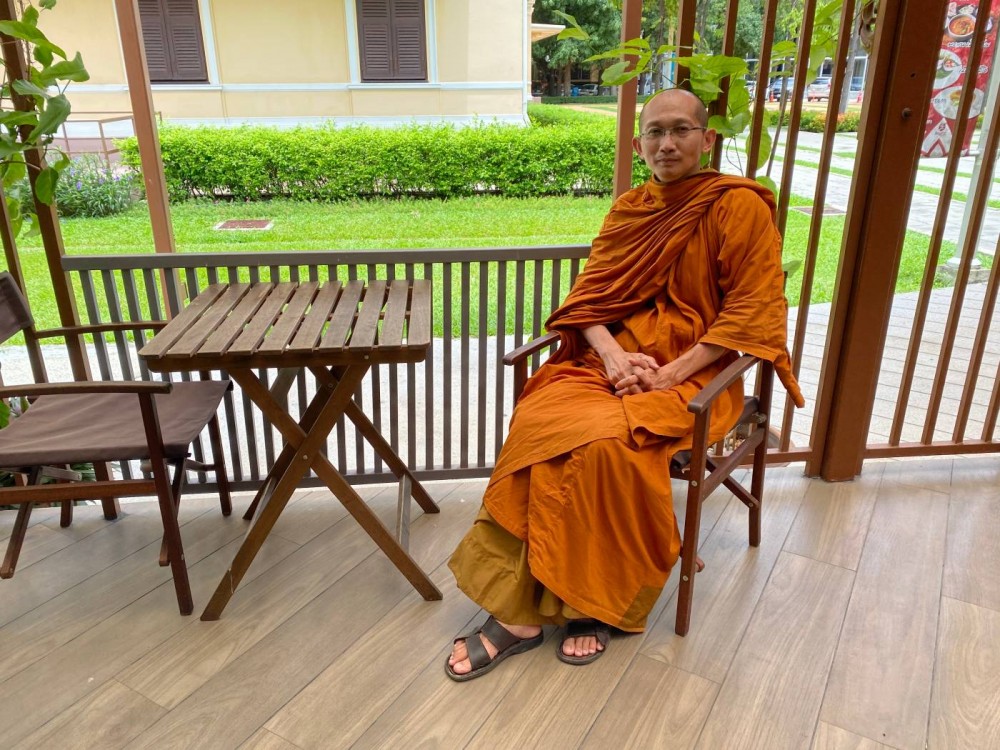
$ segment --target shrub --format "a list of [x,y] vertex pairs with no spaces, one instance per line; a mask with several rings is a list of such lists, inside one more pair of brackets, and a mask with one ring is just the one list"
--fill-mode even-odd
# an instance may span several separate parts
[[[805,110],[801,113],[799,129],[809,132],[821,133],[825,131],[826,123],[826,113]],[[837,117],[836,132],[857,132],[860,124],[860,114],[856,112],[848,112]],[[769,126],[776,126],[778,119],[778,111],[770,111],[768,115]],[[790,121],[790,114],[786,111],[782,120],[783,125],[787,126]]]
[[88,154],[73,159],[72,163],[62,174],[56,185],[55,195],[59,214],[63,217],[97,217],[111,215],[125,210],[135,201],[134,176],[132,172],[111,169],[98,155]]
[[[227,197],[247,201],[279,196],[300,200],[331,201],[362,197],[451,197],[487,194],[521,197],[568,194],[609,194],[612,186],[614,159],[614,118],[567,123],[559,127],[522,127],[492,124],[466,128],[415,125],[387,130],[365,126],[280,129],[257,126],[234,128],[164,126],[159,135],[170,199],[177,201],[193,197]],[[119,143],[125,162],[137,170],[139,163],[135,138]],[[648,174],[644,168],[636,170],[636,181],[641,182]]]

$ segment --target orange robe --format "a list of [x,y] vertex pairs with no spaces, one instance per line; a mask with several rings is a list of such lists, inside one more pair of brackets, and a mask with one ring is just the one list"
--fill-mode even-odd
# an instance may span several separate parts
[[[694,418],[686,403],[742,351],[775,362],[777,374],[799,406],[803,400],[791,372],[785,344],[787,304],[784,296],[779,235],[773,220],[774,206],[770,192],[751,181],[707,171],[666,186],[651,181],[618,198],[595,241],[585,269],[563,304],[546,324],[561,335],[561,347],[529,381],[512,415],[509,433],[483,499],[484,511],[451,560],[460,589],[502,621],[519,625],[586,615],[631,632],[641,630],[679,554],[681,539],[672,506],[668,465],[674,452],[691,447]],[[699,342],[733,350],[688,380],[668,390],[616,397],[599,358],[586,344],[579,329],[606,324],[625,351],[646,353],[665,365]],[[710,425],[710,439],[719,440],[734,424],[742,408],[742,384],[738,381],[715,404]],[[489,542],[497,524],[520,542],[520,565],[508,544]],[[564,609],[552,611],[551,600],[560,600]],[[528,575],[540,586],[524,586]]]

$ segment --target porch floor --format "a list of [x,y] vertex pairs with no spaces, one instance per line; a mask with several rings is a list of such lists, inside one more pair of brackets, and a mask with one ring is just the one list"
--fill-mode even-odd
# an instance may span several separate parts
[[[604,658],[583,669],[556,661],[552,633],[543,648],[512,659],[483,679],[456,685],[441,672],[451,639],[483,615],[455,589],[445,561],[477,511],[484,482],[429,484],[443,513],[417,517],[412,526],[411,549],[444,592],[444,602],[424,603],[326,491],[298,492],[220,622],[178,616],[168,572],[155,564],[161,526],[154,502],[129,503],[120,521],[105,522],[96,507],[79,508],[73,526],[61,530],[56,510],[36,510],[17,575],[0,583],[0,736],[5,747],[233,747],[256,748],[422,747],[615,748],[623,747],[916,748],[999,747],[1000,730],[1000,465],[995,457],[870,463],[858,481],[836,485],[803,479],[800,465],[769,471],[762,546],[747,548],[745,508],[723,490],[705,504],[701,554],[708,568],[698,576],[691,633],[684,639],[673,635],[675,571],[643,635],[616,637]],[[247,496],[238,496],[233,517],[223,519],[213,498],[191,498],[181,509],[182,530],[197,610],[203,607],[242,538]],[[395,487],[362,490],[387,521],[393,515]],[[0,511],[0,540],[9,535],[14,513]]]

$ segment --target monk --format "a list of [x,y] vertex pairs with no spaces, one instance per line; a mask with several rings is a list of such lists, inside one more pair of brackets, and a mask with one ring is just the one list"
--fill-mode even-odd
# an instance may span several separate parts
[[[594,243],[586,266],[566,299],[545,324],[560,335],[560,348],[529,380],[512,416],[509,433],[487,488],[478,518],[449,561],[460,589],[491,615],[479,631],[457,638],[445,666],[447,675],[458,682],[481,676],[508,657],[541,645],[543,624],[566,625],[555,653],[564,662],[583,665],[600,657],[608,643],[610,628],[640,633],[681,551],[681,535],[673,512],[668,466],[674,452],[691,448],[694,419],[686,404],[742,351],[774,362],[779,376],[798,406],[804,402],[790,370],[786,346],[786,300],[772,193],[752,180],[724,175],[700,166],[716,140],[703,103],[690,92],[672,88],[647,101],[632,146],[652,171],[653,179],[617,198]],[[742,382],[735,383],[711,411],[710,440],[720,440],[736,422],[743,405]]]

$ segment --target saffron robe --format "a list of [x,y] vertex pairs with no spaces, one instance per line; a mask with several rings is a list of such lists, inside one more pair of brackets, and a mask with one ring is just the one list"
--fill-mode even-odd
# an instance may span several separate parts
[[[787,304],[771,192],[749,180],[706,171],[672,184],[648,182],[617,199],[594,243],[587,265],[560,309],[545,324],[561,336],[560,348],[529,380],[512,416],[509,433],[483,498],[484,510],[449,563],[461,590],[504,623],[535,624],[586,615],[631,632],[641,630],[680,552],[681,538],[672,507],[668,465],[673,453],[691,447],[694,419],[686,404],[742,351],[775,362],[776,372],[798,406],[804,402],[791,372],[786,348]],[[625,351],[649,354],[661,365],[671,362],[697,343],[720,345],[731,351],[686,381],[666,390],[616,397],[598,355],[585,343],[580,329],[604,323]],[[742,382],[737,382],[715,403],[710,424],[710,440],[720,440],[735,423],[743,404]],[[564,605],[553,611],[553,599]]]

